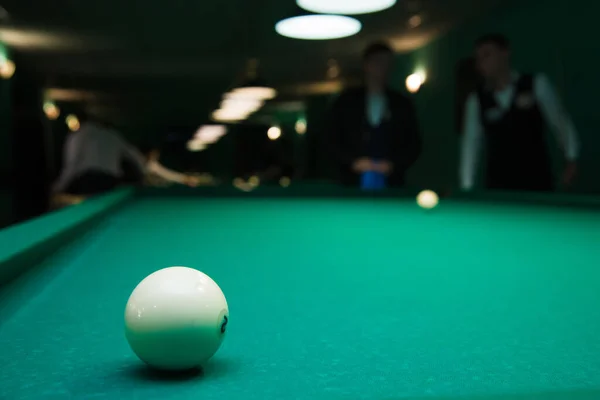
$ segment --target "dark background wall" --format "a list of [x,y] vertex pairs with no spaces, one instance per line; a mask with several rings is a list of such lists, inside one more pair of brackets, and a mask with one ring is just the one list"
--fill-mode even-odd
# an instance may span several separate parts
[[484,18],[469,22],[425,47],[406,56],[400,57],[401,68],[410,70],[425,69],[427,73],[427,84],[414,96],[424,134],[425,152],[411,173],[410,180],[419,184],[437,186],[456,185],[459,142],[455,116],[456,98],[455,76],[458,62],[471,54],[474,40],[483,33],[498,32],[506,34],[512,41],[515,68],[523,72],[542,72],[548,75],[556,87],[572,117],[580,134],[583,147],[580,165],[580,175],[574,191],[600,193],[600,136],[597,132],[600,121],[600,115],[596,110],[596,94],[600,88],[600,78],[597,72],[600,68],[600,44],[596,39],[595,27],[600,9],[600,3],[583,0],[551,0],[542,2],[532,0],[508,1],[503,8]]
[[[0,79],[0,227],[8,225],[12,219],[12,150],[11,152],[12,144],[11,138],[10,97],[10,91],[11,81]],[[4,45],[0,43],[0,54],[10,57],[8,50]]]
[[[600,136],[596,132],[600,117],[596,111],[595,94],[600,90],[600,78],[597,74],[600,64],[600,44],[595,40],[594,29],[600,4],[586,0],[559,1],[509,0],[491,14],[467,22],[426,46],[412,53],[399,55],[392,85],[404,91],[404,80],[408,74],[424,70],[428,79],[420,92],[411,96],[417,107],[424,138],[424,154],[409,175],[409,184],[422,187],[456,186],[460,138],[456,111],[465,93],[457,93],[456,81],[458,65],[472,54],[474,40],[482,34],[489,32],[505,33],[512,41],[515,67],[524,72],[545,72],[552,80],[574,120],[583,144],[580,176],[573,190],[584,193],[600,193],[600,179],[595,178],[600,171]],[[17,72],[13,79],[0,81],[0,227],[14,222],[16,203],[30,200],[33,195],[41,196],[42,190],[35,193],[15,192],[16,171],[31,184],[40,178],[33,171],[39,167],[54,180],[61,165],[62,145],[67,134],[64,118],[68,113],[77,111],[63,104],[61,118],[51,123],[40,121],[42,97],[41,84],[27,69],[26,63],[19,62],[18,55],[8,55],[11,59],[17,58]],[[307,97],[305,111],[275,116],[274,121],[281,126],[288,140],[285,154],[292,158],[304,177],[319,180],[329,179],[332,175],[327,148],[325,118],[333,96]],[[234,159],[244,130],[233,127],[221,141],[202,154],[202,164],[217,176],[231,178],[236,175]],[[134,144],[144,144],[150,140],[158,143],[169,129],[131,121],[122,123],[121,130]],[[294,133],[294,123],[301,116],[306,118],[308,130],[304,136]],[[165,163],[172,168],[185,168],[188,163],[178,164],[177,156],[170,160],[167,155]],[[50,140],[50,150],[40,148]],[[8,54],[8,50],[0,44],[0,52]],[[52,133],[50,138],[44,135],[50,126]],[[43,206],[41,202],[30,207],[39,208]],[[561,154],[554,152],[557,160]]]
[[11,150],[13,155],[12,160],[14,181],[13,206],[13,216],[15,221],[22,221],[45,213],[49,206],[49,191],[53,172],[52,159],[51,136],[50,123],[43,113],[43,82],[33,71],[33,66],[21,61],[20,54],[16,53],[12,57],[18,69],[11,79],[11,92],[10,96],[12,145]]

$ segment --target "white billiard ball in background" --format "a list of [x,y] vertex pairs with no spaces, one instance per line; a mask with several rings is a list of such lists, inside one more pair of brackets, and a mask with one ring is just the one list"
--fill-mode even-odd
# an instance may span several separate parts
[[170,267],[154,272],[139,283],[132,293],[126,305],[125,316],[126,337],[132,349],[137,356],[151,367],[162,370],[185,370],[203,366],[218,350],[224,338],[229,318],[229,312],[226,299],[220,288],[209,276],[195,269],[184,267]]
[[439,199],[438,195],[434,191],[428,190],[424,190],[419,193],[417,197],[417,204],[421,207],[425,209],[433,209],[438,205]]

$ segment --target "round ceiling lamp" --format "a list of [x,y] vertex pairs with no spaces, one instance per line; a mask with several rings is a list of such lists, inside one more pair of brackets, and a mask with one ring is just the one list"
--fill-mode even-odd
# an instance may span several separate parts
[[278,22],[275,27],[276,32],[283,36],[295,39],[312,40],[322,40],[337,39],[352,36],[358,33],[362,28],[362,24],[355,18],[339,15],[302,15],[285,19]]
[[378,12],[389,8],[396,4],[396,0],[297,0],[298,7],[299,6],[307,11],[324,14],[335,14],[354,15],[372,13]]

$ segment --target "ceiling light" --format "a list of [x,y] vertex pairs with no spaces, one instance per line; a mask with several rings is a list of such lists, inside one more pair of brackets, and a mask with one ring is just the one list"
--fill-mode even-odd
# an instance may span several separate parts
[[264,103],[264,101],[253,98],[247,98],[241,97],[237,98],[235,97],[225,98],[221,104],[221,109],[234,111],[245,112],[251,113],[256,111],[262,107]]
[[359,21],[351,17],[336,15],[306,15],[288,18],[281,21],[276,24],[275,29],[280,35],[295,39],[316,40],[322,40],[335,39],[347,37],[357,34],[361,30],[362,26]]
[[393,6],[396,2],[396,0],[297,0],[297,5],[308,11],[324,14],[339,14],[352,15],[372,13],[387,9]]
[[245,119],[250,115],[246,112],[243,113],[238,111],[234,111],[226,110],[221,109],[216,111],[212,115],[212,119],[216,121],[225,122],[234,122],[241,121]]
[[226,134],[227,128],[223,125],[204,125],[199,128],[193,139],[206,144],[211,144],[215,143],[222,137]]
[[274,99],[277,95],[277,91],[274,89],[267,86],[255,85],[251,85],[239,87],[233,90],[227,94],[227,98],[231,99],[235,98],[240,99],[247,99],[262,100],[264,101]]
[[248,60],[245,73],[245,78],[241,85],[237,86],[230,92],[226,95],[226,99],[240,99],[266,101],[275,98],[277,95],[277,91],[271,87],[264,81],[261,78],[258,71],[260,62],[257,58]]
[[190,140],[187,144],[187,149],[192,152],[197,152],[205,150],[208,146],[206,144],[198,140]]

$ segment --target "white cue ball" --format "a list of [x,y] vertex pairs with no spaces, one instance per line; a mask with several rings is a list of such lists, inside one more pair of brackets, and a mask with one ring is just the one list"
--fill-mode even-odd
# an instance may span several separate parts
[[435,208],[438,204],[439,199],[437,194],[433,191],[429,190],[424,190],[418,194],[417,198],[417,202],[419,206],[425,209],[431,209]]
[[139,283],[132,293],[126,305],[125,316],[126,337],[131,348],[137,356],[151,367],[162,370],[186,370],[203,366],[218,350],[224,338],[229,316],[227,301],[219,286],[207,275],[197,270],[185,267],[170,267],[154,272]]

